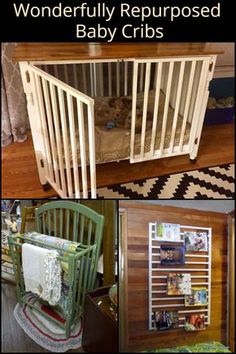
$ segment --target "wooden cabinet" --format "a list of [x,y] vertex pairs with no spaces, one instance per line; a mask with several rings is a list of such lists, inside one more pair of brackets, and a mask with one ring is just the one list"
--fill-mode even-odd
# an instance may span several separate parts
[[84,324],[82,341],[82,345],[83,349],[87,352],[118,352],[118,337],[117,332],[118,330],[116,316],[114,310],[112,310],[111,302],[108,294],[110,287],[102,287],[93,292],[88,293],[86,297],[85,303],[84,316]]

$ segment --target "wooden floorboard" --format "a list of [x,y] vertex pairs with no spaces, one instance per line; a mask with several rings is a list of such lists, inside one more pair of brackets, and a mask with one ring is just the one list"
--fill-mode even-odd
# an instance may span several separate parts
[[[220,125],[204,127],[200,144],[197,162],[194,164],[190,161],[188,155],[174,157],[139,163],[131,164],[127,161],[103,164],[97,166],[97,187],[120,183],[128,182],[143,178],[152,177],[180,172],[234,162],[234,124],[226,124]],[[48,191],[44,192],[39,181],[31,137],[25,142],[12,144],[2,149],[2,198],[46,198],[56,196],[55,192],[52,188]]]
[[[18,324],[15,319],[13,313],[15,306],[17,302],[16,297],[16,287],[12,284],[2,282],[1,287],[2,296],[1,317],[1,353],[27,353],[25,352],[33,353],[44,353],[49,351],[43,348],[33,341],[23,330]],[[67,352],[83,352],[82,348],[75,350],[71,350]]]

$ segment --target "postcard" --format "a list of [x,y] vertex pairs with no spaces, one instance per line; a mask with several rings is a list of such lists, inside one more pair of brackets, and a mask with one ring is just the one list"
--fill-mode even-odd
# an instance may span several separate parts
[[184,232],[184,236],[186,251],[208,251],[208,244],[207,233],[203,232]]
[[156,240],[160,241],[179,242],[181,241],[180,234],[180,225],[176,224],[166,223],[157,223],[156,226]]
[[179,319],[178,314],[177,312],[169,311],[156,311],[158,312],[153,312],[154,326],[157,330],[163,330],[173,328],[178,328],[179,324]]
[[185,262],[185,248],[183,247],[177,247],[173,246],[161,245],[160,248],[160,261],[161,265],[171,265],[184,264]]
[[192,290],[192,294],[190,295],[185,295],[185,306],[202,306],[207,305],[207,289],[204,287],[194,287],[190,290]]
[[195,314],[187,315],[185,318],[185,322],[184,329],[187,331],[196,331],[203,330],[206,328],[205,325],[205,315],[202,313],[198,313],[200,314]]
[[191,293],[191,274],[187,273],[183,274],[169,273],[167,279],[167,294],[170,295],[190,295]]

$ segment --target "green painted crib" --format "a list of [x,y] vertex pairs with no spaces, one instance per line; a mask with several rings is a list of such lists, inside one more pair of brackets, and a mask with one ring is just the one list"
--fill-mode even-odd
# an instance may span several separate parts
[[[29,303],[25,288],[22,270],[22,254],[21,250],[23,243],[27,242],[37,246],[52,249],[59,251],[59,255],[57,258],[66,269],[66,275],[68,283],[68,293],[66,297],[66,312],[63,307],[63,317],[65,320],[63,324],[55,318],[49,318],[64,328],[68,338],[71,327],[76,320],[83,312],[85,297],[86,292],[93,290],[95,286],[97,265],[101,246],[103,231],[104,217],[91,209],[78,203],[68,201],[54,201],[43,205],[35,210],[36,228],[36,232],[20,235],[10,235],[8,238],[9,246],[13,262],[16,280],[17,296],[18,302],[21,304],[27,303],[29,306],[34,307],[33,303]],[[38,236],[38,234],[53,236],[78,243],[78,248],[64,252],[55,245],[49,245],[38,239],[32,236]],[[35,310],[40,311],[39,307],[35,307]],[[43,316],[50,317],[45,312]],[[39,300],[44,304],[45,300]]]

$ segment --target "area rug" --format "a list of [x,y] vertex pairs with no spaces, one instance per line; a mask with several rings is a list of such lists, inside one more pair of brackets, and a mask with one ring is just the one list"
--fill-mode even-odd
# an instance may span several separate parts
[[[68,340],[65,335],[65,331],[58,325],[51,321],[47,319],[36,310],[25,304],[21,306],[18,303],[15,307],[14,312],[15,319],[28,336],[35,342],[42,347],[52,352],[65,352],[71,349],[77,349],[81,347],[82,333],[82,321],[80,320],[72,327],[70,335]],[[57,319],[63,323],[64,320],[53,311],[48,311],[48,308],[45,306],[40,304],[38,300],[34,295],[28,294],[27,299],[30,303],[35,305],[41,308],[41,310],[46,312],[53,317],[57,317]]]
[[218,166],[206,168],[180,173],[168,175],[147,179],[138,180],[133,182],[113,185],[97,189],[97,198],[114,198],[121,199],[125,198],[130,199],[234,199],[234,168],[235,168],[234,164],[226,164]]

